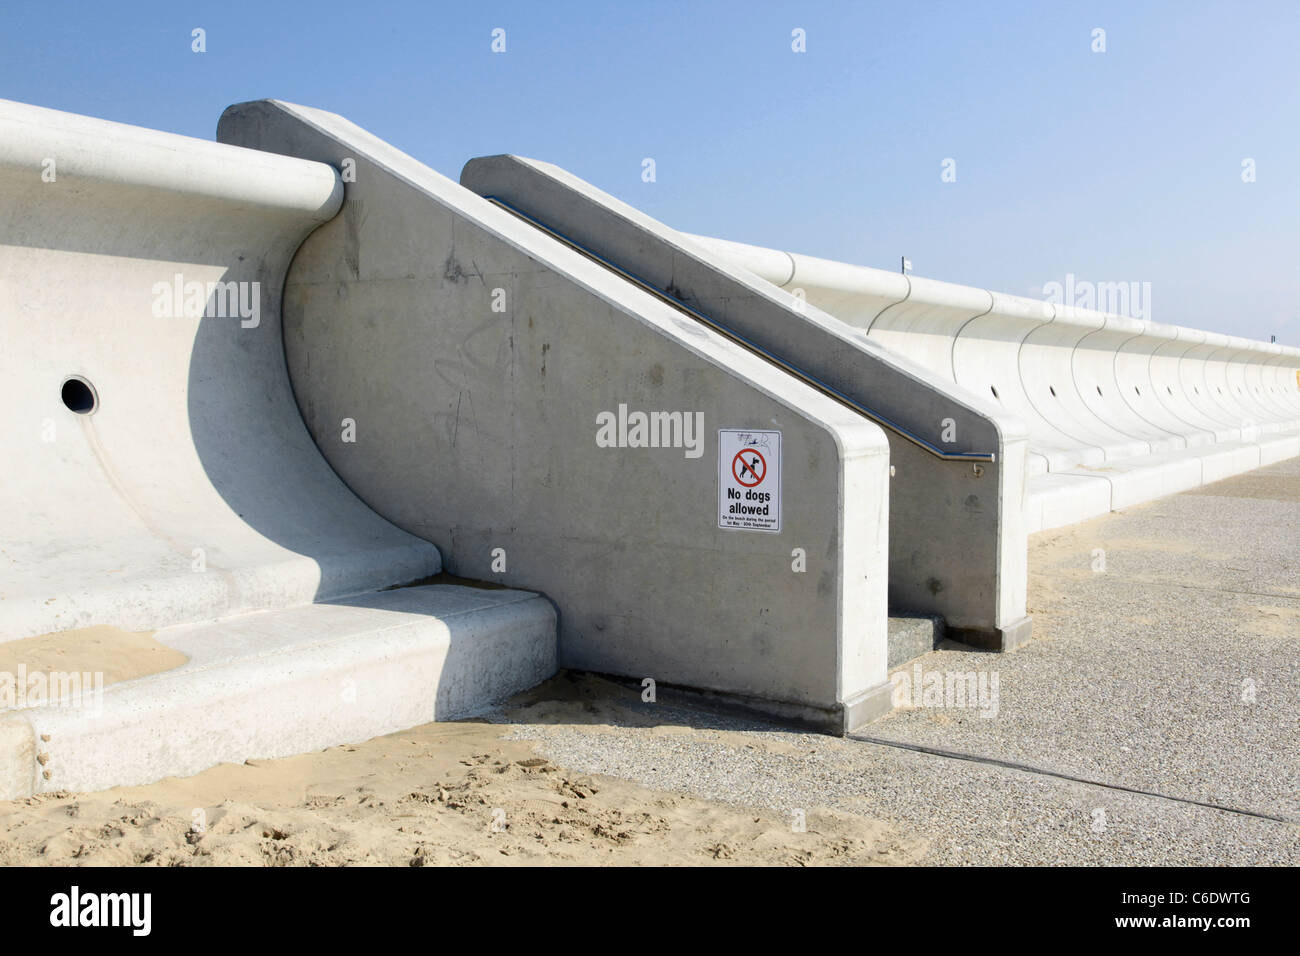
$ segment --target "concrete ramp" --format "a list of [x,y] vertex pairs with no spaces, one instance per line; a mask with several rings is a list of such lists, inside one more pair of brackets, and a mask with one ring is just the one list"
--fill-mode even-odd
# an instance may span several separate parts
[[1026,524],[1030,531],[1060,526],[1224,478],[1300,453],[1300,349],[1056,304],[694,235],[700,247],[824,308],[879,343],[976,394],[987,395],[1027,424],[1029,441]]
[[[560,661],[567,666],[719,694],[842,733],[886,710],[889,443],[870,419],[333,113],[265,100],[229,108],[218,126],[218,140],[348,169],[342,213],[307,237],[294,259],[285,283],[284,338],[290,376],[307,426],[334,470],[366,503],[400,527],[437,545],[450,572],[545,592],[559,609]],[[355,441],[345,441],[342,421],[356,424]]]
[[889,440],[891,459],[889,597],[894,611],[942,615],[950,637],[987,647],[1009,649],[1029,638],[1030,623],[1025,611],[1024,426],[1005,411],[873,341],[804,300],[787,293],[558,167],[510,155],[472,159],[461,174],[463,184],[771,363],[882,426]]

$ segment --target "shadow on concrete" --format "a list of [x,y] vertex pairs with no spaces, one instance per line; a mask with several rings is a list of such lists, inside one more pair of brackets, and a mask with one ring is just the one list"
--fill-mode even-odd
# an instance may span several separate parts
[[194,445],[211,485],[238,517],[258,534],[293,553],[313,559],[320,568],[320,579],[311,600],[322,600],[405,583],[428,575],[440,567],[435,547],[393,526],[361,501],[333,471],[308,432],[291,387],[283,347],[280,310],[282,269],[262,274],[260,322],[254,327],[238,316],[219,316],[215,296],[208,301],[208,313],[199,322],[191,354],[187,403]]

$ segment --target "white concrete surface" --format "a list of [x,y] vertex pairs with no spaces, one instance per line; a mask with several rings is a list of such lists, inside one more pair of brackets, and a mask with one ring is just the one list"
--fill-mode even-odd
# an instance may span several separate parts
[[[0,713],[0,796],[145,782],[230,760],[279,756],[467,713],[549,676],[558,664],[721,693],[843,733],[888,709],[886,592],[962,627],[1016,629],[1024,613],[1024,535],[1300,454],[1300,351],[676,233],[551,167],[531,166],[584,203],[545,210],[598,241],[652,273],[645,289],[335,115],[269,100],[229,108],[213,144],[0,100],[0,443],[10,463],[0,481],[0,642],[98,624],[145,631],[191,656],[182,668],[109,687],[100,712],[42,706]],[[719,429],[780,430],[782,522],[778,534],[718,528]],[[697,447],[608,447],[596,441],[598,416],[624,408],[702,418]],[[547,594],[437,586],[381,590],[439,572],[440,568]],[[766,338],[767,357],[692,317],[690,302]],[[933,455],[944,419],[955,419],[968,460]],[[81,415],[59,396],[70,378],[93,387],[95,410]],[[807,296],[806,313],[762,280]],[[172,284],[200,283],[193,311]],[[969,568],[944,553],[959,534]],[[212,314],[229,290],[242,310]]]
[[1300,349],[1013,296],[694,235],[696,244],[789,290],[801,289],[809,302],[866,331],[868,336],[976,393],[988,395],[1025,422],[1029,433],[1027,524],[1029,532],[1080,521],[1111,510],[1227,477],[1297,453],[1300,447]]
[[220,763],[285,756],[362,740],[433,721],[466,717],[551,676],[555,671],[555,613],[551,603],[533,593],[439,585],[377,592],[331,603],[249,613],[213,624],[172,626],[155,635],[160,642],[190,656],[177,669],[104,687],[101,700],[83,699],[78,707],[47,705],[0,712],[0,800],[56,790],[94,790],[190,775]]
[[[880,427],[339,116],[272,100],[231,106],[217,127],[219,140],[356,169],[339,216],[304,241],[289,272],[285,294],[285,343],[293,384],[309,428],[337,473],[366,501],[401,527],[438,544],[450,572],[542,590],[559,608],[560,661],[567,666],[725,693],[842,731],[888,708],[886,611],[889,454]],[[776,430],[782,432],[782,525],[778,534],[719,529],[719,429]],[[703,416],[699,448],[600,447],[597,417],[621,408]],[[342,443],[337,422],[348,416],[358,423],[358,441]],[[806,554],[805,570],[795,570],[795,548]]]
[[[302,238],[337,212],[343,196],[338,174],[327,166],[9,102],[0,102],[0,361],[0,434],[6,461],[0,491],[0,641],[101,623],[140,631],[258,608],[290,606],[421,578],[440,568],[435,547],[395,528],[361,503],[321,458],[300,418],[285,369],[279,319],[284,270]],[[155,315],[156,283],[171,286],[179,273],[185,282],[242,282],[250,303],[257,282],[257,323],[234,316]],[[79,416],[61,403],[61,385],[72,374],[86,378],[98,393],[98,410]],[[46,159],[54,162],[55,181],[41,180]]]
[[[100,708],[33,707],[0,712],[0,798],[59,788],[91,789],[197,772],[220,761],[289,754],[466,713],[550,676],[555,670],[554,607],[534,594],[438,587],[377,592],[437,573],[442,565],[435,545],[399,529],[363,504],[322,458],[300,416],[285,364],[280,309],[285,272],[303,237],[338,213],[344,193],[338,172],[327,165],[0,101],[0,399],[0,643],[100,624],[132,631],[163,629],[157,637],[192,656],[176,671],[110,686]],[[70,377],[90,384],[98,404],[82,415],[60,397]]]
[[462,173],[462,184],[592,255],[714,327],[724,330],[772,361],[885,426],[891,454],[889,599],[893,610],[943,615],[954,637],[1002,650],[1027,639],[1031,627],[1025,613],[1026,541],[1022,525],[1026,431],[1023,424],[994,404],[869,340],[858,331],[815,307],[797,300],[753,274],[703,250],[677,232],[556,166],[512,155],[471,159]]

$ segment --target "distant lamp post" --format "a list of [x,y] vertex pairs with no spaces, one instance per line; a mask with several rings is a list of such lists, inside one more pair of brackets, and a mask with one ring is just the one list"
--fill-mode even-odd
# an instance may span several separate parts
[[912,265],[911,261],[905,257],[901,257],[900,266],[900,273],[905,274],[912,269]]

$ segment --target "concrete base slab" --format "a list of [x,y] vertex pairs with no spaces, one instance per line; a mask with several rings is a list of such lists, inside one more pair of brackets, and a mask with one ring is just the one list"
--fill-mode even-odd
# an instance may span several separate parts
[[[790,727],[839,736],[844,736],[888,713],[893,709],[892,683],[885,681],[856,694],[834,707],[824,707],[662,682],[657,684],[657,703],[705,708],[712,711],[768,721],[777,721]],[[572,675],[590,674],[627,687],[630,694],[639,695],[642,689],[640,682],[623,676],[572,669],[566,672]]]
[[859,694],[844,703],[842,714],[842,720],[839,727],[833,730],[841,736],[854,732],[890,712],[893,708],[893,684],[886,682]]
[[1300,436],[1283,437],[1261,443],[1260,450],[1260,467],[1276,463],[1294,457],[1300,456]]
[[1077,523],[1109,512],[1223,480],[1265,465],[1300,455],[1300,436],[1281,436],[1249,442],[1224,442],[1122,461],[1108,462],[1103,466],[1083,467],[1031,476],[1028,483],[1027,524],[1031,533]]
[[921,615],[895,615],[888,618],[888,667],[891,671],[898,666],[938,647],[944,636],[944,623],[942,617]]
[[190,656],[188,662],[173,670],[116,684],[83,696],[76,706],[49,704],[0,712],[0,800],[60,789],[88,791],[190,775],[220,763],[284,756],[370,738],[425,723],[467,716],[552,676],[556,670],[556,614],[549,601],[531,592],[438,585],[368,593],[332,603],[253,613],[208,624],[179,626],[158,632],[155,639]]
[[1025,616],[1013,623],[996,629],[964,627],[949,625],[945,626],[944,636],[952,640],[982,649],[1003,652],[1009,652],[1029,641],[1032,635],[1032,617]]
[[1202,461],[1202,484],[1213,483],[1256,468],[1260,466],[1260,447],[1252,443],[1238,446],[1228,445],[1217,451],[1212,448],[1205,452]]
[[1074,523],[1111,511],[1111,496],[1110,485],[1104,478],[1056,472],[1031,476],[1027,483],[1025,522],[1029,533]]

